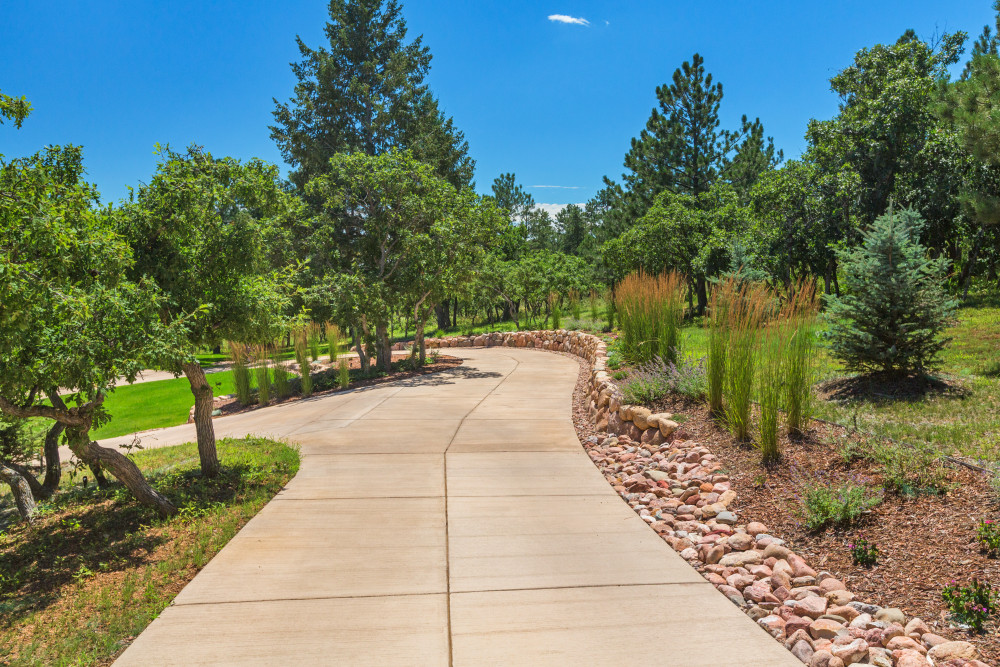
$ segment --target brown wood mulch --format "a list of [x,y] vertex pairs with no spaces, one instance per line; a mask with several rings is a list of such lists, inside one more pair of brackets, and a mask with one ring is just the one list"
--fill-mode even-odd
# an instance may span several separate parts
[[[342,392],[411,378],[453,369],[461,365],[462,359],[446,355],[439,355],[435,362],[414,370],[403,370],[395,371],[388,375],[352,381],[347,389],[336,387],[323,390],[316,390],[308,397],[297,394],[281,399],[273,398],[267,406],[253,405],[245,406],[241,404],[234,398],[223,399],[216,402],[215,409],[221,410],[222,414],[214,417],[216,419],[257,410],[263,407],[270,407],[316,397],[320,397]],[[360,370],[360,360],[356,357],[348,357],[351,369]],[[394,362],[402,360],[408,357],[408,352],[393,356]],[[328,366],[319,373],[326,372],[336,374],[337,368]]]
[[[1000,561],[982,553],[976,540],[977,521],[998,518],[999,508],[986,475],[960,466],[945,465],[949,490],[941,495],[918,495],[910,497],[886,493],[882,502],[852,528],[812,532],[803,524],[800,499],[805,484],[821,482],[837,484],[847,481],[881,487],[881,466],[865,459],[846,462],[841,452],[846,441],[865,446],[865,436],[825,423],[813,422],[810,430],[802,439],[781,438],[782,462],[769,470],[761,465],[759,452],[751,445],[738,442],[712,419],[703,403],[672,397],[650,406],[656,412],[673,412],[682,423],[677,436],[704,444],[719,458],[739,495],[735,506],[743,521],[761,521],[772,534],[785,540],[816,569],[830,571],[863,601],[901,609],[909,617],[920,617],[937,633],[953,639],[972,641],[979,649],[985,662],[1000,664],[1000,627],[993,623],[984,634],[975,635],[950,627],[940,591],[954,580],[965,585],[974,577],[1000,588]],[[581,441],[596,433],[588,418],[589,365],[581,360],[581,370],[574,397],[573,419]],[[853,565],[848,545],[861,536],[876,544],[881,554],[878,565],[868,569]]]

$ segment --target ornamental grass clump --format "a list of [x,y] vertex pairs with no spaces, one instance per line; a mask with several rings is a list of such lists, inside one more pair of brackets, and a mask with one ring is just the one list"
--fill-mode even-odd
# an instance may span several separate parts
[[235,391],[239,403],[245,406],[250,405],[252,398],[252,393],[250,371],[248,364],[250,359],[250,351],[247,346],[230,340],[227,344],[230,353]]
[[280,400],[284,399],[291,395],[291,387],[290,383],[289,372],[285,363],[281,356],[279,347],[275,345],[271,347],[271,360],[272,376],[276,398]]
[[607,331],[613,331],[614,329],[616,317],[615,295],[613,290],[609,287],[604,291],[605,309],[605,314],[607,321]]
[[344,340],[340,329],[336,324],[328,322],[325,326],[327,349],[331,365],[338,359],[341,350],[343,346]]
[[784,385],[783,381],[786,370],[785,355],[787,335],[787,328],[780,322],[776,322],[772,326],[766,327],[761,336],[762,341],[759,353],[759,379],[758,383],[759,415],[759,440],[758,445],[763,465],[768,466],[777,463],[781,456],[778,436],[779,432],[779,415]]
[[321,336],[321,327],[319,323],[311,322],[306,325],[309,353],[312,361],[316,361],[320,358]]
[[735,297],[736,283],[732,278],[719,284],[713,289],[709,303],[709,311],[705,321],[707,329],[708,349],[706,375],[707,393],[710,413],[717,416],[723,415],[723,396],[727,353],[729,346],[729,311]]
[[350,383],[350,374],[349,359],[346,357],[342,357],[338,359],[337,366],[338,373],[337,371],[338,384],[341,389],[347,389]]
[[265,407],[270,401],[270,391],[269,354],[268,349],[264,346],[253,346],[252,351],[254,362],[254,374],[256,381],[258,393],[258,404]]
[[813,401],[812,386],[816,378],[817,339],[815,331],[817,314],[815,284],[802,283],[796,287],[785,306],[783,316],[786,320],[787,342],[785,349],[785,365],[783,374],[784,390],[783,402],[789,434],[795,436],[803,434],[812,416]]
[[598,322],[600,318],[598,307],[598,294],[595,289],[591,289],[589,293],[589,297],[590,317],[593,322]]
[[548,302],[550,307],[550,311],[552,323],[552,329],[557,331],[561,326],[561,321],[562,313],[560,305],[560,298],[558,294],[552,291],[548,296]]
[[727,344],[723,390],[723,400],[725,421],[731,433],[740,441],[746,441],[750,439],[752,398],[759,357],[760,328],[763,320],[773,311],[773,300],[769,290],[765,286],[755,283],[744,283],[734,289],[732,302],[728,306],[726,329]]
[[300,368],[300,387],[302,395],[307,397],[312,394],[313,384],[311,374],[310,362],[308,356],[308,331],[304,328],[299,328],[294,335],[294,344],[296,360]]
[[659,276],[651,276],[642,271],[631,273],[620,282],[616,290],[616,308],[622,333],[622,352],[628,362],[635,364],[649,363],[655,356],[671,362],[677,362],[680,345],[680,328],[683,322],[685,281],[678,272],[665,273]]
[[570,290],[568,295],[570,308],[571,310],[572,316],[575,320],[579,321],[581,317],[581,297],[579,291],[574,288]]

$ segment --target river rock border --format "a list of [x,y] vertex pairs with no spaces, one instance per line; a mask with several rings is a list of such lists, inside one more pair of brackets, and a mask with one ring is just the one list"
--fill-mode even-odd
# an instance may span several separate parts
[[567,352],[590,362],[589,416],[599,434],[584,441],[585,450],[611,485],[652,528],[711,583],[809,667],[843,667],[857,663],[888,667],[986,667],[973,644],[934,635],[920,618],[907,619],[901,610],[864,603],[829,572],[815,570],[759,522],[741,522],[736,507],[737,495],[713,453],[696,442],[675,437],[678,426],[669,413],[652,414],[648,408],[624,404],[621,392],[608,372],[606,343],[595,335],[565,330],[488,333],[483,335],[425,339],[426,348],[497,347],[531,348]]

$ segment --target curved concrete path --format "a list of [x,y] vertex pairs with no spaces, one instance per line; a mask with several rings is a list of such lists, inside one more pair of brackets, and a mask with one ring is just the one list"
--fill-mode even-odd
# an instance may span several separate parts
[[[801,664],[684,562],[614,493],[583,451],[572,427],[570,406],[579,366],[570,359],[541,351],[501,349],[457,349],[468,361],[456,370],[217,420],[218,435],[269,434],[300,444],[303,457],[300,473],[208,564],[116,662],[120,665],[262,664],[387,665],[619,665],[636,663],[682,667],[791,667]],[[192,440],[192,426],[155,431],[147,447]]]

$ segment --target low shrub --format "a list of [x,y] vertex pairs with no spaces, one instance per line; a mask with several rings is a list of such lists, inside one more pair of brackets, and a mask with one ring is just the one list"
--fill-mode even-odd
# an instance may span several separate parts
[[880,554],[881,553],[875,544],[860,536],[856,541],[848,545],[851,552],[852,562],[857,566],[869,568],[877,565]]
[[701,400],[706,394],[706,379],[703,359],[681,358],[677,364],[658,357],[645,364],[622,373],[620,388],[627,402],[638,404],[649,404],[670,394],[680,395],[695,400]]
[[998,610],[998,595],[990,583],[983,583],[974,578],[969,585],[963,586],[952,580],[951,584],[943,589],[942,598],[947,606],[953,621],[977,633],[983,632],[985,625]]
[[1000,552],[1000,528],[994,520],[979,520],[977,527],[977,538],[982,548],[989,556],[994,557]]
[[866,485],[847,482],[834,486],[824,481],[805,485],[802,501],[803,520],[810,530],[818,531],[828,526],[847,526],[856,522],[863,515],[881,502],[881,496]]

